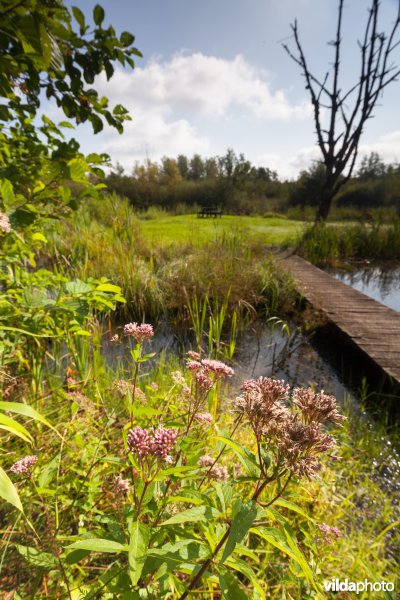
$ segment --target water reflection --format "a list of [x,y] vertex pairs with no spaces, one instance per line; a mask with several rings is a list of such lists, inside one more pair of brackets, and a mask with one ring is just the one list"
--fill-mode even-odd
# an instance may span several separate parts
[[396,263],[391,263],[377,264],[352,265],[349,270],[339,269],[329,270],[329,273],[350,286],[395,310],[400,312],[400,264]]

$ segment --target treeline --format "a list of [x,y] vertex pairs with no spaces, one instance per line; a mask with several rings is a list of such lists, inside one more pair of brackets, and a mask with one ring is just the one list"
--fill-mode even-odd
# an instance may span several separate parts
[[[281,181],[277,172],[266,167],[256,167],[240,153],[238,157],[232,149],[228,149],[225,155],[205,158],[197,154],[190,158],[181,154],[177,158],[163,157],[159,163],[148,159],[143,163],[135,162],[131,174],[126,174],[119,163],[107,177],[106,182],[109,190],[127,198],[136,209],[142,210],[152,206],[157,206],[173,211],[178,207],[219,206],[224,212],[242,214],[273,212],[285,212],[290,208],[297,207],[303,209],[317,205],[324,175],[324,165],[316,162],[307,170],[302,171],[296,181]],[[343,186],[335,201],[336,208],[348,207],[366,210],[372,208],[393,207],[400,211],[400,164],[384,164],[377,152],[363,158],[352,179]]]

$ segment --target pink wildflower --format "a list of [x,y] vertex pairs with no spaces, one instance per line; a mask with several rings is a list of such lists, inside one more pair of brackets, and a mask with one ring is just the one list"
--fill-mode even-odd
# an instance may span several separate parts
[[194,419],[200,423],[205,424],[211,424],[213,420],[213,418],[211,414],[207,412],[203,413],[197,413],[194,415]]
[[137,343],[142,343],[147,340],[151,339],[154,335],[153,327],[149,324],[145,324],[139,325],[135,322],[133,323],[129,323],[124,326],[124,333],[125,335],[133,337]]
[[199,361],[201,357],[200,353],[193,351],[188,351],[187,354],[192,360]]
[[130,452],[137,454],[141,458],[148,456],[152,451],[151,438],[147,430],[142,428],[138,426],[133,429],[130,429],[127,436],[127,442]]
[[6,233],[9,233],[11,230],[11,225],[8,216],[1,212],[0,213],[0,230]]
[[114,480],[114,490],[115,494],[122,494],[129,491],[130,488],[129,481],[123,478],[121,474],[119,474]]
[[188,361],[186,365],[189,370],[192,371],[196,372],[202,368],[202,366],[200,362],[196,361]]
[[35,455],[32,456],[27,456],[13,464],[10,468],[11,472],[19,474],[27,475],[35,464],[39,458]]
[[198,465],[202,467],[209,467],[213,465],[215,461],[213,460],[215,459],[208,454],[204,454],[198,461]]
[[200,371],[196,372],[196,376],[195,378],[198,385],[202,388],[206,390],[210,390],[213,386],[214,383],[212,379],[205,374],[201,369]]
[[154,433],[152,441],[152,453],[159,458],[164,461],[171,462],[169,454],[172,450],[175,444],[177,436],[177,432],[170,429],[163,428],[160,424],[158,428]]
[[323,540],[328,543],[332,542],[334,538],[338,539],[341,537],[341,533],[339,529],[336,527],[327,525],[326,523],[322,523],[317,525],[320,530],[322,534]]
[[209,359],[202,359],[201,364],[205,373],[213,373],[216,379],[217,378],[230,377],[234,374],[234,370],[223,362]]
[[117,344],[119,341],[119,336],[120,335],[117,334],[113,335],[110,339],[110,343],[113,344]]
[[137,454],[141,459],[151,455],[166,462],[171,462],[172,460],[169,454],[172,451],[176,441],[177,436],[177,432],[163,427],[159,425],[158,429],[149,433],[147,430],[140,427],[136,427],[128,431],[127,442],[130,452]]

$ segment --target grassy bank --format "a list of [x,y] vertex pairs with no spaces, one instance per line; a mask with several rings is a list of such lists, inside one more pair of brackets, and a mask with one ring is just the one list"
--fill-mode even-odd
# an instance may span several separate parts
[[400,221],[397,217],[389,224],[383,224],[379,222],[371,224],[358,224],[311,226],[306,230],[298,240],[298,252],[313,263],[320,265],[334,264],[344,260],[355,259],[382,260],[400,260]]
[[268,316],[276,314],[293,301],[293,287],[289,279],[280,271],[268,249],[268,244],[289,243],[302,225],[279,218],[243,217],[224,216],[220,219],[200,219],[192,215],[171,217],[156,210],[139,220],[126,201],[107,195],[101,200],[89,202],[79,210],[72,220],[49,233],[49,244],[44,263],[80,278],[105,276],[121,287],[127,302],[123,307],[124,315],[137,318],[156,318],[167,311],[182,317],[188,302],[208,303],[217,310],[227,301],[230,311],[257,310]]

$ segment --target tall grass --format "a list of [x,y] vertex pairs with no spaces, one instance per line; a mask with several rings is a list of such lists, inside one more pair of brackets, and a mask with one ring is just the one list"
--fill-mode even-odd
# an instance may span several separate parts
[[331,225],[315,225],[305,230],[299,242],[299,252],[314,264],[326,264],[347,259],[394,260],[400,259],[400,219],[396,219],[390,224],[375,223],[369,224],[357,224],[341,226]]
[[[122,318],[155,319],[166,314],[183,320],[188,311],[187,302],[197,300],[201,303],[209,300],[209,307],[223,306],[227,302],[226,313],[241,315],[244,306],[250,306],[271,316],[293,301],[293,287],[289,278],[280,271],[272,257],[266,250],[264,241],[258,237],[251,237],[245,229],[232,227],[216,232],[213,238],[201,245],[194,242],[165,244],[148,241],[141,228],[141,221],[136,217],[127,201],[113,196],[106,196],[100,201],[90,201],[78,211],[73,220],[48,235],[50,243],[48,253],[42,260],[56,268],[78,277],[98,277],[105,276],[121,287],[127,302],[121,309]],[[156,209],[151,216],[160,217]],[[207,319],[212,315],[208,309]]]

